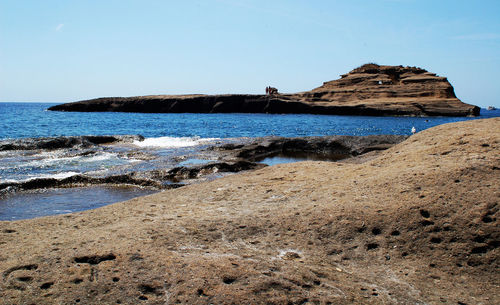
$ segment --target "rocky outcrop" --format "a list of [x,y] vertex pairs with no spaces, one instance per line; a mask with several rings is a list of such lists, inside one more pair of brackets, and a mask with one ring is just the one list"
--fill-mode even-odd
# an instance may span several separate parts
[[398,116],[479,116],[479,107],[463,103],[456,97],[452,86],[445,77],[441,77],[420,68],[397,66],[381,66],[374,64],[366,64],[342,76],[337,80],[326,82],[321,86],[310,91],[291,94],[258,95],[242,94],[212,95],[160,95],[129,97],[115,97],[94,99],[53,106],[49,110],[60,111],[98,112],[103,111],[122,112],[163,113],[304,113],[308,114]]
[[54,137],[32,138],[25,138],[10,140],[4,140],[0,141],[0,151],[17,150],[34,150],[41,149],[48,150],[78,147],[88,147],[96,145],[120,142],[127,142],[140,141],[144,140],[144,137],[137,135],[115,135],[111,136],[68,136]]
[[185,185],[182,181],[188,179],[197,179],[211,174],[220,173],[234,173],[247,170],[258,169],[267,166],[259,163],[243,161],[235,162],[217,162],[201,165],[188,167],[182,166],[169,169],[156,170],[140,172],[133,172],[125,174],[113,175],[102,177],[94,177],[83,174],[79,174],[63,178],[36,178],[23,181],[10,182],[0,183],[0,195],[21,191],[49,188],[64,188],[97,185],[128,185],[158,189],[170,189],[180,187]]
[[286,137],[269,137],[257,138],[252,142],[248,144],[227,144],[211,148],[224,152],[230,152],[233,156],[249,161],[260,161],[266,158],[275,156],[294,157],[298,159],[328,160],[334,161],[356,156],[373,151],[378,151],[387,149],[405,140],[408,136],[396,135],[372,135],[368,136],[327,136],[284,138]]
[[196,179],[208,175],[218,173],[229,172],[234,173],[247,170],[259,169],[264,167],[267,165],[251,162],[241,160],[236,162],[217,162],[201,165],[189,167],[184,166],[176,167],[167,171],[161,170],[154,171],[152,175],[155,179],[162,180],[168,180],[174,182],[179,182],[188,179]]
[[246,170],[259,169],[267,165],[253,162],[239,161],[237,162],[219,162],[189,167],[182,166],[167,170],[155,170],[143,172],[134,172],[126,174],[114,175],[103,177],[94,177],[83,174],[62,178],[35,178],[24,181],[0,183],[0,195],[21,191],[49,188],[64,188],[97,185],[129,185],[163,190],[180,187],[185,185],[182,181],[188,179],[196,179],[208,175],[217,173],[238,172]]
[[183,186],[180,184],[166,184],[150,179],[139,177],[137,177],[135,173],[128,173],[130,174],[117,175],[113,175],[105,177],[92,177],[81,174],[60,179],[52,178],[37,178],[24,181],[0,183],[0,195],[19,191],[49,188],[63,188],[94,185],[131,185],[143,187],[148,187],[156,189],[168,189]]
[[373,111],[377,109],[382,109],[390,114],[440,116],[479,116],[479,107],[462,103],[456,96],[453,88],[446,78],[416,67],[390,66],[381,66],[374,64],[366,64],[342,76],[338,80],[326,82],[321,86],[311,91],[298,94],[300,100],[313,102],[317,104],[327,104],[333,100],[344,106],[359,107],[368,111]]

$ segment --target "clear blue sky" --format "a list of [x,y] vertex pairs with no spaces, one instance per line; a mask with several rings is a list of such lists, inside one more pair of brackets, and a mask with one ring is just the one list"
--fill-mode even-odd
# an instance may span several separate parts
[[278,0],[272,1],[228,0],[180,1],[114,0],[106,1],[0,0],[0,101],[39,101],[62,102],[105,96],[124,96],[153,94],[216,93],[263,93],[265,86],[272,85],[284,92],[304,91],[320,86],[322,82],[332,80],[360,65],[369,62],[381,64],[418,66],[448,78],[463,101],[481,106],[493,105],[500,106],[500,1],[389,0],[309,1]]

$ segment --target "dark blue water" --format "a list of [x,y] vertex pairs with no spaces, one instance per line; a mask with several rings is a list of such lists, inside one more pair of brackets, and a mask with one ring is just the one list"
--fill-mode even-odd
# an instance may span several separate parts
[[[273,135],[290,137],[299,136],[343,135],[400,134],[409,134],[413,125],[419,131],[441,124],[472,119],[460,117],[376,117],[291,114],[284,115],[268,114],[156,114],[134,113],[113,113],[107,112],[97,113],[59,112],[45,111],[52,103],[0,103],[0,139],[12,138],[31,137],[120,134],[140,134],[146,137],[187,137],[198,136],[204,138],[254,137]],[[490,111],[483,109],[480,118],[500,116],[500,110]]]

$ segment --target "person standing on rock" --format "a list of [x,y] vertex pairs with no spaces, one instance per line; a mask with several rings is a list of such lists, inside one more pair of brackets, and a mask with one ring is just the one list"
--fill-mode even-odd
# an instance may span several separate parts
[[267,86],[266,89],[266,95],[269,95],[269,86]]

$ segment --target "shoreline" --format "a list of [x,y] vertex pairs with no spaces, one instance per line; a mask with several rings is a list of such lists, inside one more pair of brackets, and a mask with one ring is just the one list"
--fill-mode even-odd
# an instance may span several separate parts
[[[298,137],[291,138],[277,137],[238,138],[224,141],[220,140],[210,144],[206,144],[199,149],[195,149],[195,154],[187,155],[177,155],[173,158],[184,161],[164,164],[159,152],[144,150],[144,137],[140,136],[96,136],[39,138],[0,141],[0,151],[11,152],[10,159],[15,158],[17,152],[23,155],[28,151],[45,156],[49,161],[55,155],[62,155],[64,159],[82,158],[81,156],[99,159],[101,150],[110,155],[109,145],[127,145],[133,142],[137,147],[122,154],[130,158],[143,157],[143,165],[117,165],[115,169],[111,169],[105,174],[96,175],[91,172],[55,174],[50,177],[35,177],[20,181],[0,181],[0,201],[7,204],[27,192],[88,187],[122,187],[126,186],[153,189],[158,191],[182,187],[190,184],[217,179],[229,174],[259,169],[265,167],[269,162],[280,163],[296,162],[306,160],[338,161],[384,150],[404,140],[406,136],[387,135],[371,136],[344,136]],[[35,161],[45,166],[44,159]],[[57,200],[61,200],[61,195],[57,195]],[[150,166],[154,169],[144,170]],[[71,153],[68,158],[67,149]],[[62,166],[61,171],[67,172]],[[82,200],[82,206],[87,201]],[[123,170],[118,169],[124,166]],[[22,162],[27,162],[22,158]],[[73,200],[77,198],[67,198]],[[42,210],[42,215],[46,215]]]
[[133,304],[142,301],[154,304],[185,302],[193,304],[266,303],[387,303],[416,304],[449,302],[498,304],[498,268],[500,263],[498,221],[498,202],[499,134],[491,131],[500,129],[500,118],[441,125],[421,132],[383,152],[377,157],[360,164],[312,161],[278,165],[134,199],[79,213],[0,223],[3,251],[0,255],[0,271],[4,280],[0,283],[1,301],[7,303],[54,303],[89,302]]

